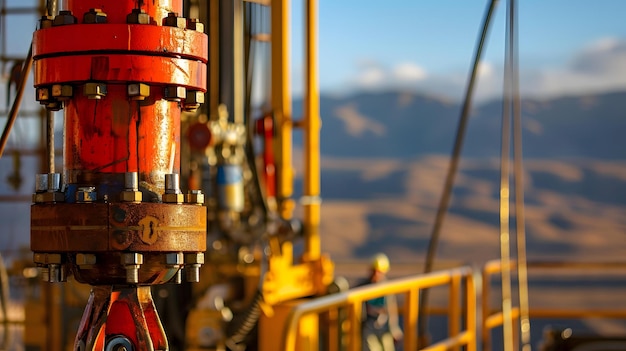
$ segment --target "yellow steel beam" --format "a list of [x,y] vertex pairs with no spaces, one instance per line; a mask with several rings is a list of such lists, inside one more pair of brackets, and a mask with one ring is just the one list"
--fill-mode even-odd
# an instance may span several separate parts
[[280,204],[280,216],[286,219],[292,218],[294,204],[291,198],[293,191],[292,141],[292,120],[289,64],[289,0],[273,0],[271,7],[271,25],[272,85],[272,102],[276,124],[277,138],[277,157],[276,162],[278,170],[277,175],[278,184],[277,193]]
[[304,127],[304,152],[305,160],[303,201],[305,238],[304,260],[317,260],[320,256],[320,242],[319,235],[320,213],[320,126],[318,82],[318,71],[317,24],[317,0],[306,0],[305,19],[306,17],[305,34],[306,50],[305,54],[306,60],[305,64],[306,72]]
[[209,42],[209,85],[208,90],[209,110],[209,114],[212,120],[219,120],[218,107],[220,103],[219,98],[219,85],[220,59],[219,49],[220,45],[219,26],[220,21],[219,10],[219,1],[209,1],[209,14],[208,29],[210,41]]

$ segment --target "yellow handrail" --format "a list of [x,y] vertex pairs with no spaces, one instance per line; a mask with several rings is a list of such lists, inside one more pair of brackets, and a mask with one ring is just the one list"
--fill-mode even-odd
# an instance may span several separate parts
[[[305,302],[293,308],[288,317],[283,336],[283,345],[282,350],[296,350],[297,332],[300,321],[303,317],[315,313],[329,312],[341,309],[346,309],[348,313],[349,330],[348,334],[348,344],[351,350],[361,350],[361,326],[362,304],[366,301],[383,296],[404,294],[405,300],[403,307],[405,337],[404,342],[404,350],[417,350],[418,346],[416,334],[419,292],[425,289],[448,285],[450,292],[450,304],[455,308],[449,308],[448,317],[450,327],[448,339],[424,348],[423,350],[433,350],[454,349],[465,345],[468,351],[476,351],[476,293],[472,271],[470,267],[460,267],[452,269],[360,287],[346,292],[331,295]],[[463,287],[463,293],[460,292]]]
[[[490,302],[491,278],[505,268],[510,270],[515,269],[516,263],[512,260],[508,267],[502,267],[500,260],[493,260],[486,263],[483,268],[482,275],[482,294],[481,298],[482,318],[482,350],[486,351],[491,349],[491,330],[504,325],[504,313],[500,310],[490,308]],[[608,318],[626,318],[626,309],[589,309],[573,307],[566,308],[531,308],[528,315],[532,318],[568,318],[572,319],[579,318],[601,317]],[[617,274],[624,274],[624,268],[626,268],[626,262],[591,262],[557,261],[551,262],[545,261],[528,262],[528,270],[547,270],[551,271],[560,270],[575,270],[576,272],[585,271],[601,270],[605,273],[613,272]],[[520,311],[519,307],[513,307],[510,318],[515,322],[520,316]]]

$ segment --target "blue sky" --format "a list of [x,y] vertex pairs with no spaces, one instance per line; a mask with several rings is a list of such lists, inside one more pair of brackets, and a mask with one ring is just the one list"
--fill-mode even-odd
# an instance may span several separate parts
[[[476,41],[488,1],[468,0],[397,0],[393,1],[319,0],[320,85],[323,92],[344,93],[360,89],[376,89],[398,86],[459,99],[464,88]],[[528,95],[551,96],[571,93],[592,92],[626,87],[626,22],[622,19],[626,11],[626,1],[618,0],[518,0],[519,48],[522,92]],[[506,0],[500,0],[493,20],[484,60],[477,98],[484,99],[500,94],[504,43]],[[295,31],[293,35],[293,48],[294,90],[299,91],[301,83],[301,33]],[[300,29],[302,5],[298,0],[292,3],[293,27]]]

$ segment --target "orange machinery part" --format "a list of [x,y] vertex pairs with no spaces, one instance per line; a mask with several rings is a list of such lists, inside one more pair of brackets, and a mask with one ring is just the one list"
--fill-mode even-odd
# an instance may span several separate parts
[[[138,171],[140,181],[156,193],[163,193],[163,174],[177,173],[180,166],[180,116],[184,95],[164,100],[164,88],[206,92],[206,55],[208,44],[207,36],[200,31],[163,25],[163,19],[172,13],[182,14],[182,1],[165,0],[157,1],[121,1],[109,2],[82,0],[65,0],[62,7],[76,17],[76,24],[58,25],[36,31],[33,40],[33,51],[35,63],[35,87],[70,84],[75,88],[72,97],[64,101],[66,127],[64,162],[65,181],[70,184],[89,185],[105,183],[112,187],[112,192],[119,191],[121,180],[107,175]],[[127,94],[127,84],[142,83],[149,86],[150,94],[142,101],[130,99]],[[106,84],[106,98],[92,99],[81,92],[86,83]],[[151,19],[149,24],[126,24],[127,16],[139,6]],[[106,14],[106,23],[82,23],[84,14],[97,8]]]

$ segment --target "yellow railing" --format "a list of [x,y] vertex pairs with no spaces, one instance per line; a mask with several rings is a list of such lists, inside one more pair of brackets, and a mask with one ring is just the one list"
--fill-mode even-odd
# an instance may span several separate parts
[[283,337],[283,346],[281,350],[291,351],[296,350],[300,320],[308,316],[314,315],[327,317],[345,314],[345,320],[330,324],[334,330],[326,330],[326,339],[336,341],[345,336],[342,342],[328,342],[324,349],[331,351],[337,350],[340,343],[352,351],[360,351],[362,342],[361,335],[362,306],[365,301],[388,295],[398,295],[405,298],[401,312],[403,316],[404,350],[418,350],[417,330],[418,304],[420,291],[431,288],[448,286],[448,338],[420,349],[431,351],[457,349],[464,345],[467,351],[476,351],[476,292],[472,271],[468,266],[452,269],[355,288],[349,291],[326,296],[303,303],[293,308],[288,317]]
[[[482,281],[481,311],[482,319],[482,350],[486,351],[491,349],[491,333],[494,328],[502,327],[504,323],[504,315],[501,308],[493,308],[490,301],[492,278],[503,270],[499,260],[494,260],[487,263],[484,267]],[[589,276],[594,272],[601,272],[605,274],[618,274],[622,276],[626,275],[626,262],[528,262],[529,271],[541,271],[550,276],[558,277],[554,272],[574,272],[579,276]],[[626,319],[626,308],[619,306],[612,308],[583,308],[576,306],[557,307],[553,306],[549,308],[543,307],[530,307],[529,312],[530,319],[571,319],[594,318]],[[514,306],[510,317],[515,331],[519,329],[520,308]],[[508,269],[515,270],[516,266],[513,261]],[[513,338],[518,339],[519,333],[515,332]],[[514,345],[517,345],[517,340],[514,340]]]

